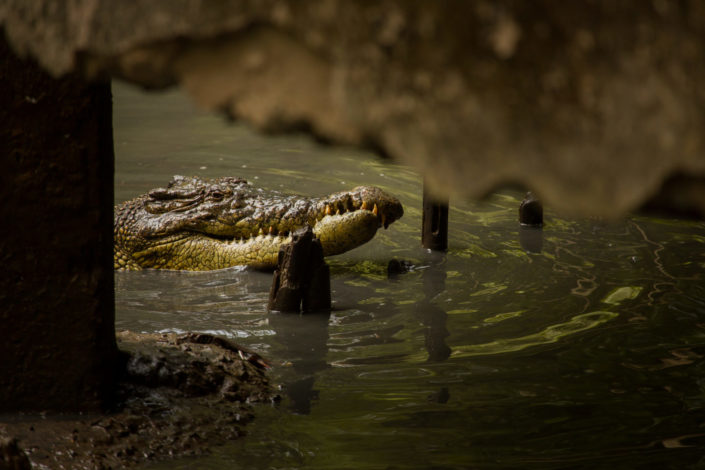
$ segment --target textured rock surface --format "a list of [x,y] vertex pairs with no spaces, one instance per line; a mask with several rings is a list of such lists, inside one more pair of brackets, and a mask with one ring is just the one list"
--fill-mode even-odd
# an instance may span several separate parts
[[[434,186],[477,197],[504,183],[519,183],[530,188],[549,206],[570,212],[614,216],[639,206],[658,191],[666,179],[684,177],[702,192],[705,169],[705,89],[700,85],[705,77],[705,3],[699,0],[645,2],[640,0],[563,2],[553,0],[515,1],[377,2],[332,0],[321,2],[231,0],[217,3],[198,0],[160,1],[139,0],[117,7],[109,0],[54,2],[47,0],[6,0],[0,8],[0,19],[12,44],[21,54],[30,53],[55,75],[78,69],[92,76],[107,73],[155,88],[181,83],[200,104],[246,119],[265,130],[305,129],[324,139],[370,146],[400,161],[418,166]],[[679,205],[705,212],[704,200],[675,198]]]
[[[98,469],[131,467],[149,461],[188,455],[201,455],[213,447],[244,435],[243,426],[254,418],[249,402],[270,400],[272,393],[258,357],[245,350],[243,360],[236,346],[222,339],[208,335],[150,335],[122,332],[117,335],[118,344],[125,357],[118,389],[118,405],[112,413],[105,415],[17,416],[0,423],[0,469],[4,458],[21,463],[25,451],[35,468],[70,469]],[[10,439],[6,435],[16,437],[20,448]]]

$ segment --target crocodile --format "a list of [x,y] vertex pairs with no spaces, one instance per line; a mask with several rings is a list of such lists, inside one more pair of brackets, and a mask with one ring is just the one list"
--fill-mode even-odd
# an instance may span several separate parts
[[116,270],[166,269],[199,271],[220,269],[239,265],[268,270],[276,266],[280,246],[291,241],[293,232],[308,225],[321,242],[325,256],[340,254],[370,241],[380,227],[386,228],[403,215],[403,208],[398,199],[377,187],[364,186],[318,198],[284,194],[255,187],[243,179],[232,177],[209,179],[176,175],[165,188],[157,188],[145,194],[116,206],[114,216],[114,266]]

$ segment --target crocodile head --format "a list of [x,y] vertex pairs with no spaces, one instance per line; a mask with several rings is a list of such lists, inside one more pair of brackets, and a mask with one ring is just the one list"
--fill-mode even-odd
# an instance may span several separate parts
[[386,228],[404,214],[399,200],[376,187],[364,186],[318,198],[289,195],[255,188],[242,179],[228,177],[213,179],[175,176],[166,188],[157,188],[144,195],[118,206],[115,212],[115,269],[161,268],[166,269],[206,270],[242,265],[266,268],[276,266],[279,246],[290,241],[292,232],[308,224],[321,242],[326,256],[342,253],[369,241],[380,227]]

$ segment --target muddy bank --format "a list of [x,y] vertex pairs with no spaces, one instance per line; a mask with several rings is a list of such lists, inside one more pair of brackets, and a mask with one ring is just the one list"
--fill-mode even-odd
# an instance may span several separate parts
[[[127,467],[148,461],[180,456],[199,455],[216,446],[244,435],[243,426],[254,418],[250,403],[276,400],[265,374],[266,363],[257,355],[222,339],[208,335],[140,334],[121,332],[116,336],[123,356],[124,375],[119,385],[116,409],[104,415],[74,415],[70,416],[22,415],[0,417],[0,437],[14,437],[35,468],[69,469],[78,468],[95,469]],[[7,464],[0,455],[0,468]]]

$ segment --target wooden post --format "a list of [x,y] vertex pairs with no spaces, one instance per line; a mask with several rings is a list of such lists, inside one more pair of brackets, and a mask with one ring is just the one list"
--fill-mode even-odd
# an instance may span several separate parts
[[424,180],[423,197],[422,228],[422,247],[437,251],[446,251],[448,242],[448,199],[442,200],[437,200],[430,195],[427,189],[427,184]]
[[330,310],[331,303],[329,269],[324,260],[322,247],[319,240],[314,238],[312,229],[308,226],[295,232],[291,243],[284,245],[280,248],[277,268],[274,272],[268,305],[268,310],[284,312],[303,312]]
[[532,253],[539,253],[542,251],[543,237],[542,229],[543,223],[543,208],[542,204],[531,192],[527,192],[519,208],[519,220],[520,222],[519,235],[520,244],[525,251]]
[[531,192],[527,192],[524,199],[520,205],[519,214],[520,224],[527,226],[543,226],[543,209],[542,204]]

